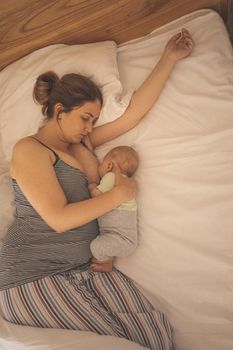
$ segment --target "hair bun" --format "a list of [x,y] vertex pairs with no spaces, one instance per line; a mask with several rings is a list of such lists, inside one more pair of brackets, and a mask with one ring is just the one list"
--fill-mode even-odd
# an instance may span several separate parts
[[49,99],[54,86],[59,80],[59,78],[56,73],[52,71],[48,71],[48,72],[42,74],[38,77],[36,82],[34,86],[33,95],[34,100],[40,104],[46,106],[48,105]]

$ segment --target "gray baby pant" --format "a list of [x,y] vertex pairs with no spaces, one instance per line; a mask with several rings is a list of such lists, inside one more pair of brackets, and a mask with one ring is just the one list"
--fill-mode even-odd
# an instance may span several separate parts
[[132,253],[135,249],[137,245],[137,210],[128,210],[114,209],[109,212],[98,218],[99,228],[100,234],[91,242],[90,247],[91,251],[93,255],[97,260],[104,261],[111,257],[123,257],[128,255]]

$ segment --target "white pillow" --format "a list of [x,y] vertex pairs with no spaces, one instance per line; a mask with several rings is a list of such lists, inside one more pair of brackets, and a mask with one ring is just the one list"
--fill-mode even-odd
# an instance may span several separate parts
[[41,107],[34,102],[32,96],[33,87],[37,77],[42,73],[52,69],[60,76],[69,73],[80,73],[89,77],[97,83],[103,92],[104,98],[104,104],[98,125],[105,122],[109,113],[109,108],[111,108],[111,118],[121,115],[122,106],[117,101],[122,93],[122,87],[119,78],[116,56],[116,44],[112,41],[101,42],[82,45],[72,45],[72,46],[61,44],[49,46],[38,50],[15,62],[4,69],[0,74],[0,128],[2,139],[2,149],[3,155],[7,162],[11,160],[12,149],[15,143],[21,138],[36,132],[43,119],[41,111]]

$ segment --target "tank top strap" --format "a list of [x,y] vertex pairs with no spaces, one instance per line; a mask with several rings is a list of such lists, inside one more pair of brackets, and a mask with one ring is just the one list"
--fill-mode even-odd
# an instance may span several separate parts
[[32,136],[29,136],[34,139],[42,145],[48,149],[53,153],[55,157],[55,161],[53,165],[55,165],[60,158],[59,157],[57,153],[51,148],[47,145],[43,143],[43,142]]

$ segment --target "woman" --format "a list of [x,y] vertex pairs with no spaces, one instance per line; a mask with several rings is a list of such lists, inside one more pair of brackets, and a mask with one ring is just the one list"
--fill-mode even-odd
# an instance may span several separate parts
[[127,338],[151,349],[170,349],[172,343],[170,326],[163,314],[155,310],[129,279],[117,270],[109,271],[109,266],[103,265],[98,268],[102,273],[89,269],[91,258],[90,243],[99,232],[95,219],[135,196],[136,190],[135,180],[123,178],[116,168],[116,185],[112,190],[90,200],[87,185],[93,182],[98,183],[99,177],[96,159],[90,150],[124,133],[134,127],[152,106],[160,94],[176,62],[191,53],[193,44],[189,32],[183,28],[182,32],[172,37],[167,44],[159,62],[139,89],[134,93],[130,105],[122,116],[115,121],[93,129],[93,125],[98,118],[102,104],[102,96],[100,91],[92,81],[80,75],[69,74],[59,79],[55,73],[48,72],[38,77],[34,90],[34,99],[42,105],[42,112],[47,118],[44,125],[35,135],[22,139],[15,145],[11,165],[11,172],[16,204],[16,217],[6,236],[0,257],[0,308],[2,316],[9,321],[17,324],[49,328],[61,328],[92,331],[104,335],[112,335]]

